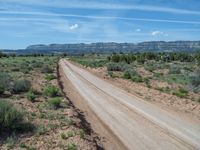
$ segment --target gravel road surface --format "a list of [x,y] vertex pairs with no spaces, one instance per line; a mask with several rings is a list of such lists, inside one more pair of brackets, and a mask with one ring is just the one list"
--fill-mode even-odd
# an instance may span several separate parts
[[134,150],[177,150],[200,149],[200,125],[198,120],[197,123],[190,122],[179,117],[170,112],[160,108],[159,107],[141,99],[95,76],[82,68],[78,67],[67,60],[60,60],[60,65],[63,70],[65,75],[77,90],[83,98],[83,103],[87,103],[90,107],[106,126],[108,128],[112,131],[113,135],[117,137],[124,145],[127,149]]

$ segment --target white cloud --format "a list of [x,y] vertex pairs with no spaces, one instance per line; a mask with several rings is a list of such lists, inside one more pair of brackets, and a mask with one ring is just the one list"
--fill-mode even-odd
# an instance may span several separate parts
[[[66,14],[53,13],[37,12],[28,12],[10,11],[0,11],[0,14],[11,14],[28,15],[46,16],[53,17],[69,17],[80,18],[97,19],[106,20],[115,19],[124,20],[137,21],[154,22],[161,22],[172,23],[189,24],[200,24],[200,22],[198,21],[192,21],[176,20],[158,19],[140,18],[121,17],[109,16],[96,16],[84,15]],[[0,17],[0,20],[16,20],[16,18],[4,18]],[[25,20],[30,21],[32,18],[29,17]],[[24,20],[26,19],[21,19],[22,18],[18,17],[17,20]],[[32,20],[37,20],[38,17],[34,19]],[[48,18],[44,18],[44,20],[47,20],[47,19]],[[55,18],[51,18],[53,20]],[[49,18],[48,20],[50,20],[50,18]]]
[[166,33],[158,30],[154,31],[152,31],[151,34],[153,36],[170,36]]
[[71,25],[70,28],[69,26],[70,30],[74,30],[80,27],[79,26],[78,24],[73,24],[75,25]]
[[[196,15],[200,15],[200,12],[191,10],[174,8],[164,7],[148,5],[141,5],[137,4],[131,5],[127,3],[126,4],[120,3],[106,3],[98,2],[86,1],[76,0],[69,3],[68,1],[63,1],[59,0],[55,1],[49,0],[42,0],[44,1],[38,0],[6,0],[6,2],[7,3],[12,3],[33,5],[40,6],[47,6],[51,7],[51,6],[55,7],[68,8],[75,8],[94,9],[106,9],[111,10],[109,9],[124,10],[137,10],[148,11],[161,12],[179,14],[187,14]],[[5,1],[5,0],[0,0],[0,2],[3,1]]]
[[138,28],[137,30],[136,28],[136,32],[140,32],[142,30]]
[[151,34],[153,36],[162,35],[164,33],[160,31],[152,31]]

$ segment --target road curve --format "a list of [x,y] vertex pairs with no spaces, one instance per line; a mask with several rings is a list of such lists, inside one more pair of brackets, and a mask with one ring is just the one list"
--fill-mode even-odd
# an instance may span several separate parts
[[112,85],[97,77],[85,70],[74,65],[65,59],[60,60],[60,65],[66,77],[70,80],[73,85],[82,96],[84,100],[96,114],[105,124],[113,133],[113,135],[117,136],[120,140],[128,149],[133,150],[133,149],[140,150],[181,150],[196,149],[200,149],[200,124],[192,124],[189,122],[182,120],[178,117],[156,106],[133,95],[117,87]]

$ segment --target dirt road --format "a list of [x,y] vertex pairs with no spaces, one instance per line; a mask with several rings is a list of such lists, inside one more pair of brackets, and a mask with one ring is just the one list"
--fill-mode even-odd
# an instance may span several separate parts
[[60,61],[60,65],[64,72],[64,73],[71,83],[83,97],[83,103],[87,103],[89,106],[108,128],[113,132],[113,136],[115,136],[130,150],[134,149],[143,150],[158,150],[162,149],[173,150],[196,149],[200,149],[200,126],[199,121],[194,122],[190,122],[186,120],[181,119],[177,116],[139,98],[134,96],[119,88],[112,85],[97,77],[93,75],[87,71],[74,65],[68,61],[63,59]]

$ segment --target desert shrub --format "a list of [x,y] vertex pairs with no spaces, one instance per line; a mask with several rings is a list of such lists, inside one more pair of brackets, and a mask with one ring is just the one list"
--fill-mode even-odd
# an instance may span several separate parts
[[5,93],[3,92],[10,89],[11,85],[11,78],[9,74],[5,73],[0,73],[0,94],[1,94]]
[[181,72],[180,66],[179,68],[178,66],[173,64],[173,65],[170,66],[169,71],[170,74],[180,74]]
[[[142,76],[139,75],[136,70],[132,69],[127,69],[124,73],[123,77],[126,79],[130,79],[134,82],[143,82],[144,81],[142,77]],[[146,78],[146,82],[150,82],[148,81],[147,80],[149,79],[147,79]]]
[[32,67],[35,68],[41,68],[43,66],[43,62],[37,61],[32,61],[31,64]]
[[12,135],[6,138],[5,143],[6,143],[6,147],[9,149],[13,149],[17,141],[17,138],[15,134]]
[[42,66],[41,71],[43,73],[53,73],[53,69],[48,65],[46,64]]
[[163,74],[161,73],[156,73],[156,72],[152,75],[156,78],[159,78],[163,76]]
[[116,63],[111,62],[107,64],[107,70],[110,71],[123,71],[129,68],[129,65],[123,62],[117,63]]
[[126,79],[130,79],[134,76],[138,75],[138,73],[133,69],[128,69],[126,70],[125,71],[123,77]]
[[43,135],[49,130],[45,127],[47,126],[41,125],[40,124],[37,128],[36,133],[39,135]]
[[144,80],[143,81],[146,85],[146,86],[150,88],[151,87],[150,83],[150,79],[146,77],[142,79]]
[[161,69],[160,66],[161,65],[157,63],[159,62],[151,61],[144,64],[146,65],[144,66],[145,70],[152,72],[157,69]]
[[112,78],[116,78],[116,76],[112,71],[108,71],[108,75]]
[[30,72],[30,71],[34,69],[28,64],[30,63],[24,63],[22,64],[21,64],[20,68],[21,72],[25,73],[26,74]]
[[21,70],[19,68],[15,67],[16,68],[11,68],[11,71],[15,72],[19,72]]
[[173,95],[176,95],[178,97],[183,98],[187,97],[188,93],[188,91],[182,88],[180,88],[180,89],[174,92],[173,91]]
[[13,92],[16,93],[26,92],[30,90],[31,86],[31,82],[28,80],[24,79],[20,79],[20,80],[15,81],[13,87]]
[[77,150],[77,145],[73,143],[69,143],[67,146],[67,150]]
[[61,133],[61,138],[63,139],[67,139],[68,138],[66,134],[65,133]]
[[48,85],[50,86],[45,87],[44,91],[44,95],[52,97],[55,97],[59,95],[59,89],[56,87],[52,85]]
[[50,61],[48,57],[45,57],[44,60],[46,62]]
[[0,124],[1,128],[0,129],[0,134],[2,131],[6,132],[29,131],[33,129],[33,125],[29,124],[30,123],[25,122],[25,117],[24,113],[21,112],[16,109],[11,102],[3,100],[0,100]]
[[27,94],[27,99],[32,102],[34,102],[37,97],[37,96],[34,92],[30,90]]
[[200,71],[198,71],[195,76],[193,76],[191,77],[191,81],[190,85],[193,91],[196,92],[200,92]]
[[45,78],[47,81],[52,81],[50,80],[57,79],[55,78],[57,77],[52,74],[47,74]]
[[169,93],[170,93],[170,89],[167,85],[167,87],[157,87],[156,89],[162,92]]
[[48,99],[48,104],[55,109],[59,108],[61,105],[62,99],[60,97],[57,97],[53,98],[49,100]]
[[85,132],[82,128],[79,132],[80,138],[84,139],[85,137]]
[[143,78],[139,75],[134,75],[136,76],[132,76],[131,79],[133,82],[143,82]]
[[68,139],[69,138],[75,136],[76,135],[74,131],[68,131],[67,134]]
[[19,146],[20,148],[28,150],[36,150],[36,148],[32,147],[29,146],[24,143],[21,143]]
[[100,60],[96,59],[98,60],[94,59],[82,59],[84,60],[74,58],[71,60],[73,60],[83,65],[83,66],[95,68],[102,67],[108,62],[104,60]]

